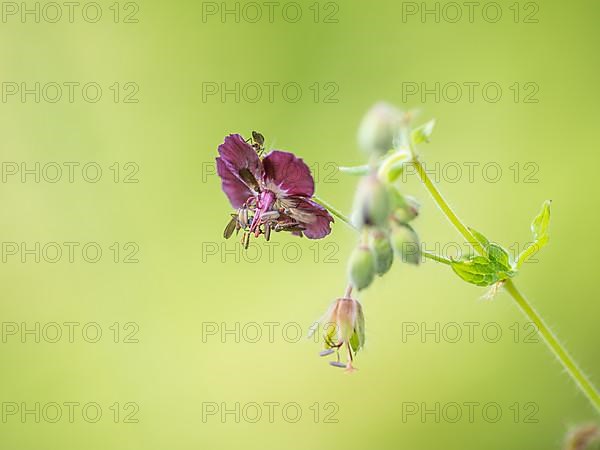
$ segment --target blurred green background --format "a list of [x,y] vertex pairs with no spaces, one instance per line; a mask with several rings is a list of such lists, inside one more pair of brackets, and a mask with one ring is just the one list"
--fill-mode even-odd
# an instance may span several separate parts
[[[344,289],[346,260],[357,237],[339,222],[331,235],[319,243],[276,234],[277,247],[260,244],[260,257],[243,258],[233,240],[223,243],[222,232],[231,211],[212,164],[225,134],[260,130],[274,147],[295,152],[314,168],[320,196],[348,212],[356,181],[330,168],[364,161],[356,146],[356,129],[364,112],[379,99],[422,110],[419,120],[438,119],[433,141],[421,151],[432,171],[439,162],[440,187],[464,221],[507,246],[529,240],[529,224],[544,199],[553,199],[552,242],[517,278],[521,287],[594,381],[599,381],[597,276],[593,258],[600,246],[590,235],[599,216],[594,203],[598,157],[594,128],[598,121],[598,2],[497,3],[503,16],[492,24],[496,11],[477,4],[471,24],[466,5],[456,24],[454,7],[439,3],[440,17],[402,14],[424,6],[393,1],[275,4],[271,22],[268,5],[239,3],[239,12],[220,17],[224,6],[235,12],[235,3],[183,2],[98,3],[103,16],[92,24],[98,10],[80,3],[70,21],[64,4],[61,19],[42,1],[39,24],[33,14],[21,16],[23,5],[3,3],[0,44],[2,97],[0,105],[2,178],[0,226],[3,245],[0,361],[1,447],[8,449],[223,449],[440,448],[452,449],[559,448],[569,426],[596,420],[597,415],[542,343],[526,343],[527,323],[505,292],[490,302],[479,299],[486,291],[463,283],[446,268],[429,261],[418,268],[399,265],[360,296],[366,316],[367,346],[355,362],[359,370],[350,377],[316,356],[321,346],[305,336],[309,326]],[[461,240],[412,175],[404,188],[422,201],[422,214],[414,224],[427,247]],[[34,247],[57,241],[65,252],[57,263],[11,254],[10,242]],[[465,334],[457,343],[430,335],[402,336],[408,322],[432,329],[457,322]],[[51,165],[36,184],[33,174],[21,181],[22,166],[77,163],[72,184],[66,170],[55,184]],[[454,103],[454,91],[429,96],[407,95],[405,83],[463,85],[462,97]],[[98,83],[103,95],[95,104],[84,99],[78,86],[70,103],[64,83]],[[471,103],[464,83],[499,83],[503,96],[495,103],[485,99],[478,87]],[[103,415],[95,424],[77,407],[71,424],[64,402],[98,403]],[[98,263],[84,262],[80,249],[88,242],[96,242],[104,250]],[[81,168],[92,161],[103,170],[98,183],[84,180]],[[86,342],[80,331],[90,321],[98,328],[103,332],[97,343]],[[481,329],[491,323],[503,333],[496,344],[483,337]],[[503,173],[495,183],[481,171],[485,163],[500,167]],[[61,323],[62,338],[53,344],[50,322]],[[31,93],[21,98],[22,83],[31,90],[40,82],[40,102]],[[80,242],[70,264],[63,242]],[[296,102],[294,90],[282,92],[285,83],[296,83],[303,91]],[[303,415],[294,423],[295,409],[282,414],[283,406],[295,403]],[[467,336],[466,322],[479,323],[472,343]],[[72,344],[64,322],[78,322]],[[52,405],[61,404],[63,417],[54,424]],[[254,336],[251,323],[259,323],[262,336],[253,344]],[[220,417],[223,407],[233,411],[239,403],[239,424],[234,413]],[[264,83],[278,83],[271,102]],[[261,406],[262,418],[252,422],[254,403]],[[402,417],[408,404],[419,407],[419,413]],[[20,334],[40,323],[39,344],[35,334]],[[470,181],[465,163],[479,163]],[[62,85],[63,97],[53,104],[55,86]],[[453,401],[461,406],[462,418],[454,419]],[[21,413],[38,403],[40,415]],[[268,402],[278,403],[270,424]],[[535,104],[524,101],[536,85]],[[440,414],[420,415],[439,404]],[[470,402],[477,404],[472,421],[468,416]],[[137,263],[122,262],[136,250]],[[221,97],[222,86],[239,92]],[[215,403],[219,413],[202,417]],[[268,322],[278,324],[269,340]],[[238,326],[240,335],[220,333]],[[257,5],[263,16],[253,24]],[[456,164],[464,171],[454,181]],[[264,89],[257,99],[254,82]],[[514,343],[515,324],[522,331]],[[497,407],[503,415],[493,422]]]

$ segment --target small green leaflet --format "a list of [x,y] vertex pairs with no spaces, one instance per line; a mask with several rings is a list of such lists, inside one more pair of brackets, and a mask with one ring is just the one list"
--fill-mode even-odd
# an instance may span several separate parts
[[490,243],[487,248],[488,256],[491,262],[498,268],[503,271],[507,272],[511,271],[511,266],[510,257],[507,251],[502,247],[494,243]]
[[419,144],[424,142],[427,143],[429,142],[429,139],[433,132],[433,129],[435,125],[435,119],[433,119],[413,130],[411,135],[414,144]]
[[476,230],[472,228],[469,227],[469,230],[471,233],[477,240],[482,246],[485,250],[489,244],[490,243],[488,239]]
[[531,225],[531,229],[534,239],[534,240],[538,241],[548,235],[547,234],[550,218],[550,210],[551,200],[545,201],[539,214],[534,219]]
[[473,235],[486,251],[487,256],[472,256],[464,260],[453,261],[451,265],[453,270],[459,277],[468,282],[480,286],[489,286],[506,279],[513,277],[517,273],[513,270],[508,252],[502,247],[494,243],[490,243],[488,239],[476,230],[470,229]]
[[510,271],[514,268],[508,251],[498,244],[490,242],[490,240],[482,234],[473,228],[469,228],[470,233],[474,236],[484,249],[489,260],[494,263],[500,268],[505,271]]
[[548,230],[550,218],[550,210],[551,200],[547,200],[543,204],[540,212],[534,219],[531,225],[531,233],[532,231],[534,241],[527,246],[519,256],[517,262],[517,267],[519,267],[548,243],[549,239]]
[[538,215],[534,219],[531,225],[531,229],[534,240],[518,257],[516,264],[512,262],[509,254],[503,247],[491,242],[482,234],[470,227],[469,230],[478,243],[485,249],[486,256],[472,256],[462,260],[451,262],[452,268],[457,275],[467,282],[480,286],[488,286],[512,277],[517,274],[517,269],[547,243],[549,239],[548,232],[550,217],[550,201],[545,201]]

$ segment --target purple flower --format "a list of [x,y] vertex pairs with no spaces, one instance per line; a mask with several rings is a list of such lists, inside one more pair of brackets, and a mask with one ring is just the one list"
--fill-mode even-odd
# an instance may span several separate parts
[[259,157],[261,143],[248,144],[240,134],[233,134],[226,137],[223,144],[218,147],[219,157],[216,158],[217,171],[222,181],[222,188],[233,207],[237,210],[224,232],[226,238],[230,237],[234,230],[244,230],[244,246],[248,245],[250,235],[254,234],[257,238],[261,233],[269,240],[271,230],[287,231],[299,236],[305,235],[311,239],[321,239],[331,232],[330,223],[334,221],[327,210],[312,200],[314,192],[314,182],[308,166],[293,154],[277,150],[272,151],[263,158]]

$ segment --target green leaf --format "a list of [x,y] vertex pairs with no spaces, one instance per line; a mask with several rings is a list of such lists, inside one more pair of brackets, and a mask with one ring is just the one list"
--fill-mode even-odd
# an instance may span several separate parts
[[429,139],[433,132],[433,129],[435,125],[435,119],[433,119],[428,122],[413,130],[411,136],[414,144],[419,144],[424,142],[428,143]]
[[531,225],[531,230],[533,234],[534,240],[537,241],[546,236],[549,224],[550,218],[550,209],[551,201],[547,199],[544,203],[540,212],[534,219]]
[[509,271],[513,269],[510,255],[508,251],[500,245],[490,242],[489,239],[474,229],[469,227],[469,230],[472,234],[485,250],[487,255],[491,262],[495,263],[500,270]]
[[[460,261],[453,261],[451,264],[452,268],[457,275],[465,281],[478,286],[489,286],[503,280],[513,277],[516,273],[496,260],[489,259],[483,256],[476,256],[469,259]],[[501,249],[501,247],[497,246],[496,247]]]
[[487,258],[481,256],[477,256],[471,259],[463,261],[456,261],[452,262],[452,268],[459,277],[468,282],[480,286],[488,286],[494,283],[495,277],[495,273],[494,269]]
[[496,244],[490,243],[487,248],[488,256],[491,262],[496,264],[502,270],[506,271],[510,271],[511,269],[510,255],[504,248]]
[[548,243],[549,239],[548,230],[550,218],[550,209],[551,201],[545,201],[539,214],[534,219],[531,225],[531,230],[533,235],[534,241],[525,248],[518,257],[516,266],[519,267],[529,259]]
[[476,230],[472,228],[469,227],[469,230],[481,245],[484,249],[486,249],[490,243],[488,239]]

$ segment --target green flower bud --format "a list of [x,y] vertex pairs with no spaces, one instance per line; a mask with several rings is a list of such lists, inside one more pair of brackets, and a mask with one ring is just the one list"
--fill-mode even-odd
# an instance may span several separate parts
[[398,109],[392,105],[384,102],[379,102],[372,107],[365,115],[359,127],[358,136],[359,147],[367,153],[378,156],[384,154],[394,148],[399,134],[402,121],[403,113]]
[[350,283],[359,290],[361,290],[369,286],[373,281],[375,273],[375,260],[373,252],[367,247],[361,245],[354,250],[350,257],[348,267]]
[[370,240],[369,245],[374,256],[375,264],[375,272],[380,276],[388,272],[391,267],[393,262],[394,254],[388,235],[381,231],[375,231],[370,234]]
[[407,195],[403,195],[394,188],[393,200],[394,204],[393,208],[392,217],[398,224],[407,224],[418,216],[420,208],[420,203],[414,197]]
[[418,265],[420,262],[421,255],[419,238],[417,234],[413,229],[413,228],[406,224],[394,224],[392,227],[391,239],[394,250],[401,260],[410,264]]
[[391,202],[388,188],[385,184],[381,182],[374,173],[362,178],[356,191],[353,212],[353,220],[356,226],[360,228],[367,226],[381,227],[385,225],[389,217],[391,210]]

